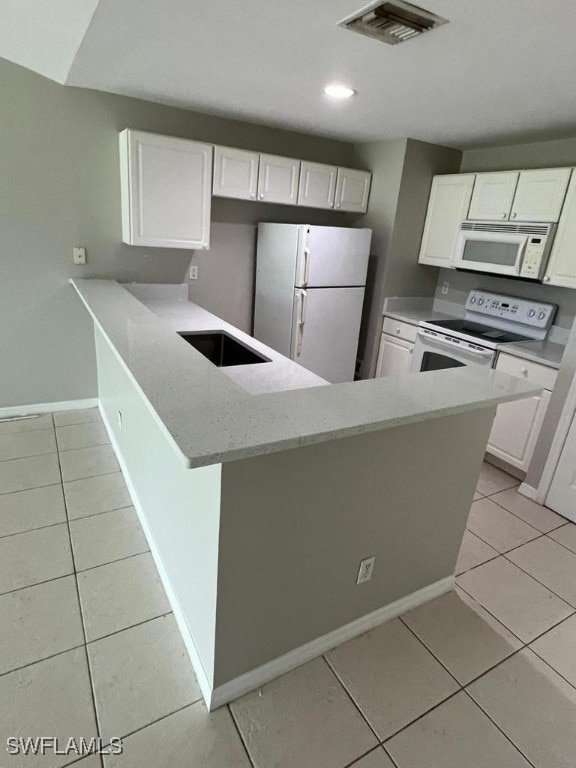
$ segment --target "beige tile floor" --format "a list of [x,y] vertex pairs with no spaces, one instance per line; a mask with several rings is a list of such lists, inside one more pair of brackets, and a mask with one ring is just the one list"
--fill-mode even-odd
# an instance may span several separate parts
[[[576,768],[576,526],[516,493],[517,480],[486,463],[482,470],[456,570],[457,589],[332,651],[214,713],[208,715],[146,542],[97,409],[45,415],[25,421],[0,423],[0,767],[77,765],[81,768],[429,768]],[[124,755],[104,757],[9,756],[4,749],[7,736],[57,736],[64,744],[69,737],[123,737]]]

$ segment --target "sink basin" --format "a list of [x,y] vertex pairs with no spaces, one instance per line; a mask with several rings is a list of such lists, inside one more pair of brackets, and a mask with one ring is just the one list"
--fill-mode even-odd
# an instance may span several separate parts
[[215,365],[220,367],[256,364],[270,362],[269,360],[229,335],[219,331],[212,332],[179,332],[180,336]]

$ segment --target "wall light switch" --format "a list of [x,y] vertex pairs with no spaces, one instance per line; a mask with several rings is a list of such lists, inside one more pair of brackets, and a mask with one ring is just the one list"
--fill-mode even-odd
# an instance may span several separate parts
[[449,282],[443,282],[441,290],[441,294],[443,295],[447,295],[449,290]]
[[86,249],[82,247],[73,247],[73,263],[76,265],[86,265]]
[[199,266],[195,265],[194,266],[190,266],[189,272],[189,276],[190,280],[197,280],[198,278],[198,267]]

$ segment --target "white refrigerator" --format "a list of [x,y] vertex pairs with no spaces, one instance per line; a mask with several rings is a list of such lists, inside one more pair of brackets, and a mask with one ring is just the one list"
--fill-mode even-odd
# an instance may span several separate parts
[[332,383],[353,382],[372,230],[321,226],[261,223],[258,227],[254,322],[254,337],[289,358]]

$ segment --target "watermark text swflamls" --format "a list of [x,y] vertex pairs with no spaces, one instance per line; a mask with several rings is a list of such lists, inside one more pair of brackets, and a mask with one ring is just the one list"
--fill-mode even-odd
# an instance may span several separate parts
[[119,755],[123,753],[123,744],[122,739],[113,736],[105,745],[101,738],[95,737],[88,739],[81,737],[77,739],[72,737],[65,740],[52,736],[40,736],[36,737],[8,737],[6,743],[6,751],[11,755],[45,755],[49,754],[66,756],[75,755],[80,757],[94,754],[105,755]]

